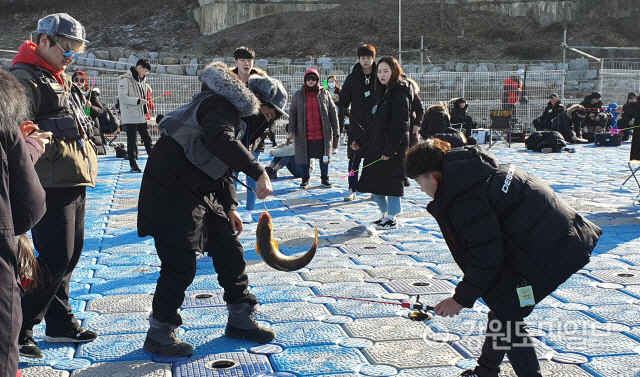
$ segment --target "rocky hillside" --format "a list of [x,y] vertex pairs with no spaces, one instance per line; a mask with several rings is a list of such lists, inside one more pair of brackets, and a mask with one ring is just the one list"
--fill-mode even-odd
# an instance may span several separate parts
[[[352,57],[356,46],[362,43],[371,43],[377,46],[381,55],[394,54],[397,49],[398,34],[397,4],[350,0],[337,8],[309,13],[289,13],[261,18],[225,30],[211,36],[201,36],[193,16],[197,0],[156,0],[149,2],[121,0],[6,0],[1,3],[3,10],[0,16],[0,49],[15,49],[35,29],[38,19],[49,13],[66,12],[74,16],[86,26],[90,47],[101,49],[118,46],[135,51],[153,51],[212,58],[231,55],[236,46],[245,45],[254,48],[260,58],[278,58],[303,59],[322,56],[339,57]],[[431,60],[534,60],[561,59],[562,25],[553,25],[543,28],[527,16],[518,18],[484,12],[472,12],[460,5],[447,5],[445,11],[446,22],[441,25],[438,5],[403,5],[403,49],[418,49],[423,34]],[[583,0],[587,5],[581,9],[576,22],[569,25],[570,45],[622,46],[638,47],[637,33],[628,32],[637,29],[637,21],[640,17],[639,1],[627,11],[607,15],[602,12],[602,2],[597,6],[588,6],[592,0]],[[571,52],[569,58],[578,57]]]

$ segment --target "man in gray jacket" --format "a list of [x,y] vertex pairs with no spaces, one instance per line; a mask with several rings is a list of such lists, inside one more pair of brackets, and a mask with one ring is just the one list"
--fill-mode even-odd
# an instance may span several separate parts
[[137,133],[139,133],[144,144],[148,155],[152,149],[152,143],[147,126],[146,117],[148,109],[146,76],[152,68],[149,61],[145,59],[139,59],[135,67],[131,67],[129,71],[119,77],[118,92],[123,129],[127,132],[127,147],[130,164],[132,171],[138,173],[142,172],[137,163],[138,154],[137,143]]

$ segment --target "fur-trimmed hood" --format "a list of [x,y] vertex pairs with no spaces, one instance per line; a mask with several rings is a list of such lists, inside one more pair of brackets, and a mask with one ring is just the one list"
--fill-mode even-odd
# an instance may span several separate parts
[[240,117],[247,117],[252,115],[258,113],[260,104],[258,99],[236,75],[223,62],[213,62],[206,66],[200,77],[203,86],[202,91],[210,91],[223,97],[229,101],[240,113]]
[[570,116],[572,116],[574,111],[580,110],[584,110],[584,106],[578,104],[570,106],[567,110],[567,114]]
[[434,105],[427,108],[427,113],[429,113],[433,112],[433,113],[437,112],[441,112],[449,116],[449,114],[446,106],[445,106],[441,104],[437,104],[439,105]]

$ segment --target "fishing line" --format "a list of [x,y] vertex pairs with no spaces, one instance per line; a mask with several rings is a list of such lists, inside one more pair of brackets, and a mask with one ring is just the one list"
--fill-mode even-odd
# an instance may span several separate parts
[[[258,197],[256,190],[250,187],[243,182],[238,179],[234,174],[231,174],[231,177],[236,181],[246,188],[248,190],[250,190]],[[269,212],[268,211],[265,200],[263,199],[261,199],[265,209],[265,212]]]

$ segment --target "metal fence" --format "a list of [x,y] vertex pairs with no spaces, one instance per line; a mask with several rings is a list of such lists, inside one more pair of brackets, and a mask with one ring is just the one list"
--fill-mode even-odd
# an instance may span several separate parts
[[[476,72],[470,73],[448,72],[409,74],[420,86],[420,96],[426,108],[443,101],[448,104],[451,99],[461,97],[465,98],[469,104],[470,115],[482,126],[486,127],[490,109],[501,109],[504,81],[507,76],[514,75],[515,71],[502,71],[500,72]],[[517,125],[525,129],[539,116],[546,105],[551,92],[561,94],[565,79],[564,71],[527,71],[525,94],[529,102],[517,104],[516,111]],[[193,95],[200,91],[201,84],[197,77],[191,76],[149,75],[147,81],[152,88],[154,98],[171,90],[171,95],[165,96],[155,102],[155,109],[151,115],[165,114],[190,101]],[[638,88],[640,77],[639,71],[617,70],[603,70],[603,99],[605,103],[622,101],[628,92]],[[101,100],[112,108],[117,98],[117,76],[97,76],[95,86],[101,89]],[[303,77],[299,75],[272,75],[282,82],[290,97],[303,86]],[[284,125],[281,120],[276,126],[275,132],[279,139],[285,137]],[[582,98],[564,98],[565,105],[579,102]],[[337,76],[338,83],[343,84],[346,75]],[[157,130],[153,129],[152,136],[157,137]],[[289,102],[285,106],[288,111]]]
[[627,94],[630,92],[638,92],[640,89],[640,70],[605,69],[600,72],[601,84],[601,93],[604,99],[610,103],[615,103],[620,106],[627,102]]

